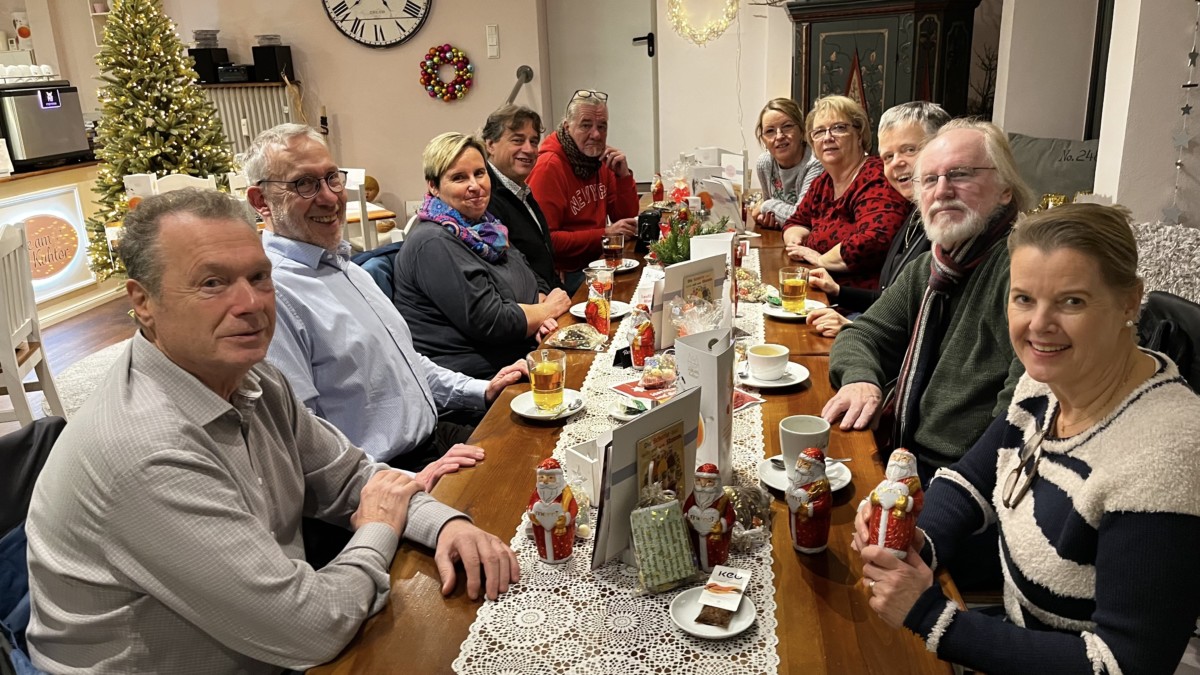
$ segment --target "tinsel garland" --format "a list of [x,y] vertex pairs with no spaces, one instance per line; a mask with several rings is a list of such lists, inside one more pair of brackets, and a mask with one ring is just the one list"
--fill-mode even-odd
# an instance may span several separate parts
[[1200,260],[1200,229],[1164,223],[1145,223],[1132,226],[1137,243],[1139,260],[1139,275],[1144,279],[1146,290],[1166,291],[1200,304],[1200,272],[1195,261]]

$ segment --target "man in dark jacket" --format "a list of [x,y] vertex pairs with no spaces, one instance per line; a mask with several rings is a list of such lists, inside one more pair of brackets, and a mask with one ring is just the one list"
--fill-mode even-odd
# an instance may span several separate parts
[[539,114],[526,107],[508,104],[490,114],[482,130],[482,138],[488,154],[488,169],[492,190],[488,211],[498,218],[508,229],[510,242],[522,253],[535,273],[546,281],[550,288],[562,287],[562,281],[554,268],[554,254],[545,217],[525,182],[537,160],[539,143],[543,129]]

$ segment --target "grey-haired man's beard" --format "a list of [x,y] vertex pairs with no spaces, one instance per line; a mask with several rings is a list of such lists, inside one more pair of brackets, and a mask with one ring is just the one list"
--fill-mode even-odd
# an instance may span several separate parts
[[928,218],[926,213],[922,212],[922,219],[928,237],[930,241],[945,248],[949,248],[978,235],[985,231],[992,219],[1006,208],[1006,204],[999,204],[990,212],[985,214],[975,210],[968,209],[964,203],[957,199],[945,201],[938,201],[930,206],[929,211],[952,206],[961,209],[965,216],[961,221],[943,225],[935,224],[933,219]]

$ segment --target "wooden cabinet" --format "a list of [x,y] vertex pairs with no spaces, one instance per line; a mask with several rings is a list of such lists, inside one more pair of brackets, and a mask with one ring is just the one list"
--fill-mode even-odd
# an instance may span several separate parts
[[787,8],[795,27],[792,97],[807,111],[815,99],[830,94],[847,95],[863,104],[873,124],[876,129],[880,114],[893,105],[912,100],[928,100],[940,103],[952,116],[967,114],[974,13],[980,0],[813,0],[789,2]]

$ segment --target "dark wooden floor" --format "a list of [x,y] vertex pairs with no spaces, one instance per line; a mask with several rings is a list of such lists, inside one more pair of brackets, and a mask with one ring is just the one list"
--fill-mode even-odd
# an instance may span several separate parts
[[[57,374],[81,359],[99,350],[128,338],[133,334],[135,327],[132,319],[128,314],[129,304],[127,298],[123,296],[42,330],[43,342],[52,371]],[[42,394],[33,393],[28,396],[36,418],[41,416]],[[18,422],[0,423],[0,435],[20,428]],[[0,410],[11,409],[11,404],[6,396],[0,396]]]

